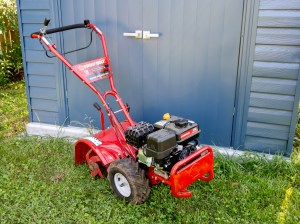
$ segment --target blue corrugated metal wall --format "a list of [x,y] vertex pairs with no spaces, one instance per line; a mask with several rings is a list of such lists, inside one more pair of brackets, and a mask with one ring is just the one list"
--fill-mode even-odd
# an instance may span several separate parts
[[[202,130],[202,142],[207,143],[226,146],[230,146],[231,140],[234,105],[239,49],[243,7],[243,2],[239,0],[216,1],[170,1],[129,0],[125,1],[90,1],[88,5],[83,1],[76,1],[67,0],[60,1],[62,13],[62,25],[81,22],[84,18],[88,18],[97,24],[107,37],[108,47],[116,80],[116,84],[124,100],[131,105],[133,118],[138,121],[142,119],[151,122],[159,120],[165,112],[190,118],[200,123]],[[70,72],[66,70],[69,112],[70,121],[87,122],[86,117],[96,118],[97,114],[91,106],[96,99],[89,90],[82,85]],[[80,46],[80,42],[86,39],[80,31],[64,32],[64,49],[69,50]],[[160,34],[160,38],[147,40],[124,37],[123,32],[133,32],[138,29]],[[76,64],[91,54],[80,51],[69,58]]]
[[[246,148],[261,151],[291,150],[299,97],[299,8],[299,0],[280,1],[276,0],[232,0],[154,1],[142,0],[111,1],[105,0],[87,2],[82,0],[18,0],[19,20],[30,115],[30,121],[37,122],[59,124],[90,123],[84,118],[89,117],[96,120],[93,124],[99,127],[98,115],[91,105],[96,99],[90,91],[55,59],[47,58],[38,42],[29,37],[30,33],[41,28],[44,17],[51,17],[51,23],[49,28],[81,22],[88,18],[102,29],[108,40],[108,45],[118,88],[125,101],[131,103],[133,119],[138,120],[142,119],[152,122],[159,119],[164,112],[169,112],[196,120],[203,130],[202,139],[206,143],[228,146],[232,144],[238,149],[245,144]],[[59,50],[70,50],[81,46],[88,38],[79,31],[51,35]],[[141,40],[122,37],[123,32],[132,32],[137,29],[146,30],[160,34],[159,39]],[[69,56],[70,60],[76,63],[96,55],[96,51],[90,49],[89,53],[83,52]],[[233,125],[233,113],[236,105],[235,120]],[[238,86],[238,94],[235,101],[236,85]],[[239,47],[241,37],[241,49]]]

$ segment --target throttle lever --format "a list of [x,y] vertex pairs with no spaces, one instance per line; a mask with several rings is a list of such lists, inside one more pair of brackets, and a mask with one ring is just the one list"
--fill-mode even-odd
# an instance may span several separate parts
[[47,27],[51,20],[49,18],[45,18],[44,21],[44,26]]
[[45,17],[44,22],[44,27],[40,29],[40,33],[44,35],[46,32],[47,27],[50,22],[50,19],[49,19]]
[[95,102],[93,105],[99,112],[101,109],[100,105],[99,104]]
[[93,102],[93,106],[100,112],[100,117],[102,126],[102,130],[105,130],[105,123],[104,114],[102,110],[102,109],[96,101],[94,104]]

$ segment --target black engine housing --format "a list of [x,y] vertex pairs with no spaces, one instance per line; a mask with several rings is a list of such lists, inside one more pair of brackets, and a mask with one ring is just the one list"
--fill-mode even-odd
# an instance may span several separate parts
[[152,157],[157,164],[165,169],[165,170],[170,171],[174,164],[183,159],[195,151],[198,144],[197,137],[198,139],[200,131],[198,124],[192,121],[182,118],[176,116],[172,116],[169,120],[162,120],[157,122],[153,125],[142,121],[135,125],[128,128],[125,132],[126,141],[134,147],[142,149],[145,156],[148,157]]

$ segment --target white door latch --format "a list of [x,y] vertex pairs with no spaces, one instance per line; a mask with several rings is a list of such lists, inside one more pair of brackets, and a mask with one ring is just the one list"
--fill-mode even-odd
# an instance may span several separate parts
[[143,39],[158,38],[159,36],[159,34],[157,33],[150,33],[150,31],[143,31]]
[[141,39],[142,37],[142,30],[135,30],[135,33],[123,33],[123,36],[128,37],[134,37],[138,39]]

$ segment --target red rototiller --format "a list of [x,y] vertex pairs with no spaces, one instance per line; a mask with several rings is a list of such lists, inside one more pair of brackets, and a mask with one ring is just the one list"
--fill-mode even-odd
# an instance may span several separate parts
[[[163,119],[153,124],[141,121],[137,123],[132,120],[129,114],[129,109],[128,105],[123,103],[114,85],[113,75],[104,35],[98,28],[87,20],[82,24],[76,24],[47,30],[46,28],[50,21],[45,18],[44,27],[40,31],[31,34],[31,38],[38,38],[42,44],[59,59],[85,84],[96,93],[103,106],[102,109],[96,102],[94,106],[99,112],[103,130],[89,137],[78,140],[75,144],[75,165],[87,163],[91,171],[92,176],[98,176],[108,179],[117,197],[133,203],[143,203],[148,197],[150,193],[150,185],[155,185],[162,182],[170,186],[172,193],[175,197],[184,198],[192,196],[191,192],[187,190],[188,186],[199,179],[206,181],[212,180],[214,173],[213,167],[214,161],[213,152],[210,146],[200,147],[197,140],[199,136],[200,130],[198,124],[193,121],[179,117],[165,114]],[[56,45],[54,45],[46,35],[78,28],[85,28],[93,31],[100,37],[102,44],[104,56],[93,60],[73,65],[56,49]],[[124,114],[125,120],[119,121],[115,113],[107,102],[107,96],[113,97]],[[102,92],[96,88],[95,83],[104,79],[109,79],[110,86],[110,90]],[[104,109],[107,113],[111,126],[105,129],[104,120]]]

